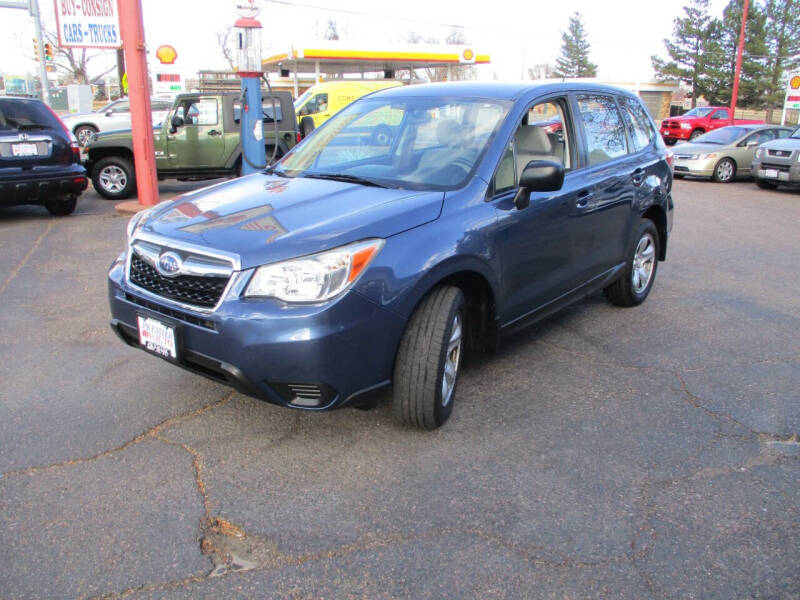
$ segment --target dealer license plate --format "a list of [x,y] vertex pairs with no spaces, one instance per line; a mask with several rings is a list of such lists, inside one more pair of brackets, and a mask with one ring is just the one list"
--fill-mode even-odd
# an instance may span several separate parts
[[765,177],[772,178],[778,178],[779,174],[778,170],[774,169],[767,169],[764,171]]
[[12,145],[12,152],[13,156],[17,157],[28,156],[37,156],[38,152],[37,145],[33,143],[17,143]]
[[138,327],[140,344],[146,349],[162,356],[166,358],[177,359],[177,345],[176,341],[175,328],[160,321],[149,317],[144,317],[138,314]]

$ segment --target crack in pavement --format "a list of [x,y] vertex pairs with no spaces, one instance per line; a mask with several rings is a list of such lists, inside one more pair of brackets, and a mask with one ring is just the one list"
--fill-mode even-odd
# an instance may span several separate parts
[[236,392],[232,391],[218,401],[190,412],[168,418],[130,440],[121,445],[89,457],[73,459],[53,464],[30,467],[8,471],[0,474],[0,480],[22,475],[30,475],[59,468],[84,464],[119,453],[147,439],[158,439],[158,435],[161,430],[188,419],[194,418],[226,404]]
[[45,229],[37,238],[25,254],[0,287],[0,295],[2,295],[8,286],[15,278],[28,261],[34,252],[40,245],[43,240],[54,227],[56,223],[56,219],[51,219],[48,223]]

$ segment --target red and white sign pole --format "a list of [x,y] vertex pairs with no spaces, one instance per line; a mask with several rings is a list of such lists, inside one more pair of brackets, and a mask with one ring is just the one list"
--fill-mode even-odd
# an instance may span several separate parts
[[736,106],[737,104],[742,58],[745,41],[746,27],[749,5],[749,0],[744,0],[743,12],[737,54],[732,92],[730,118],[730,125],[734,124]]
[[157,180],[152,119],[148,79],[147,62],[141,0],[118,0],[120,31],[125,54],[131,112],[134,161],[139,205],[152,206],[159,202]]

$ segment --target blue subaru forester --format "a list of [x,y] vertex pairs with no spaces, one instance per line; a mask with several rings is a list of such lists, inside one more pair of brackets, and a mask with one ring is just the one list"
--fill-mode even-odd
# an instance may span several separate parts
[[672,218],[670,157],[650,116],[637,96],[615,88],[581,83],[542,84],[450,83],[397,88],[370,94],[337,114],[267,171],[193,192],[135,215],[128,226],[126,251],[110,266],[109,293],[113,328],[124,341],[252,396],[287,407],[312,410],[364,405],[391,385],[396,414],[403,423],[425,428],[439,427],[451,414],[464,349],[492,349],[501,337],[601,288],[617,306],[638,306],[652,289],[659,260],[664,260]]

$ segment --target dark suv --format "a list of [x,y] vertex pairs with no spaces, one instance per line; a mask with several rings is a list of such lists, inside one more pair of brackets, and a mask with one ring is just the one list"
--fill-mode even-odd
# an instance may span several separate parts
[[[491,349],[503,335],[536,321],[601,288],[613,303],[622,306],[640,305],[652,289],[659,260],[664,260],[672,221],[672,175],[665,146],[639,98],[622,90],[589,84],[506,84],[450,83],[393,88],[364,97],[338,113],[267,171],[197,191],[134,216],[128,227],[126,248],[109,270],[109,294],[113,328],[124,341],[253,396],[291,408],[318,410],[370,403],[375,392],[391,386],[396,413],[402,422],[424,428],[438,427],[451,415],[464,348]],[[391,130],[391,136],[373,136],[377,127]]]
[[78,196],[86,189],[88,181],[84,167],[80,165],[78,142],[53,111],[42,102],[34,99],[3,97],[0,101],[0,205],[33,204],[43,204],[53,215],[67,215],[75,210]]

